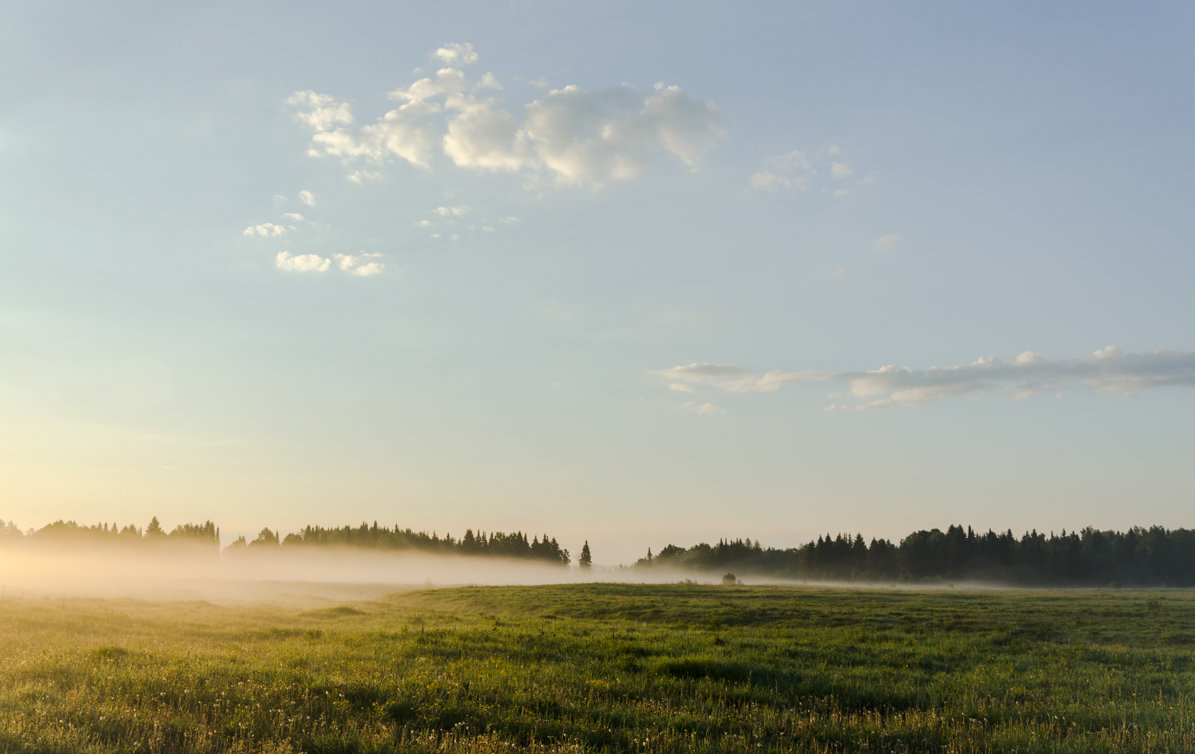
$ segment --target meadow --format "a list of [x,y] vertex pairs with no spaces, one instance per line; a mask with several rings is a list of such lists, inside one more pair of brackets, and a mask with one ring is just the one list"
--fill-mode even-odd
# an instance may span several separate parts
[[402,592],[368,600],[247,603],[7,596],[0,600],[0,752],[423,752],[571,751],[1195,752],[1195,596],[1185,591],[841,590],[815,587],[576,584],[528,587],[468,587]]

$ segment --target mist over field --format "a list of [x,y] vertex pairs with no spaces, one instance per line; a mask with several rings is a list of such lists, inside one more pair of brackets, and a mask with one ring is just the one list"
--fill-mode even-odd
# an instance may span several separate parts
[[369,599],[393,591],[460,585],[533,585],[602,582],[668,583],[696,577],[692,571],[662,569],[646,573],[623,568],[597,567],[587,570],[534,563],[516,559],[370,551],[356,548],[309,548],[217,555],[212,549],[197,546],[184,551],[119,551],[111,548],[49,545],[29,548],[0,548],[0,589],[5,596],[36,596],[225,601],[264,600],[274,601],[315,597],[331,599]]

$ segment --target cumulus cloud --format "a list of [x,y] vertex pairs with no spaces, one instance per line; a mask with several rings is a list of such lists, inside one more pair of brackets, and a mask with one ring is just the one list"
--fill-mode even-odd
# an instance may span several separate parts
[[462,206],[440,206],[435,209],[435,213],[443,217],[458,217],[463,216],[469,212],[469,207],[461,205]]
[[[400,88],[391,91],[389,95],[391,99],[400,100],[410,103],[418,103],[465,91],[468,87],[468,81],[466,75],[458,69],[447,67],[437,71],[434,76],[418,79],[404,89]],[[439,109],[434,104],[428,112],[434,112]]]
[[299,200],[305,205],[310,206],[314,206],[316,203],[314,195],[311,191],[303,190],[298,193]]
[[492,101],[461,96],[453,98],[447,105],[453,112],[447,123],[447,129],[443,141],[443,152],[457,166],[484,170],[513,172],[532,165],[535,158],[532,146],[515,117]]
[[286,102],[298,110],[297,117],[315,131],[329,131],[340,125],[351,125],[354,121],[349,104],[335,101],[331,96],[308,90],[294,92]]
[[315,254],[292,255],[287,251],[279,251],[275,258],[275,266],[279,269],[294,272],[323,272],[329,269],[332,260]]
[[447,64],[459,64],[466,65],[476,63],[480,58],[470,43],[450,43],[434,51],[431,55],[441,62]]
[[1161,351],[1132,354],[1111,346],[1085,356],[1052,360],[1027,350],[1010,362],[987,356],[965,365],[919,369],[889,365],[863,372],[792,371],[786,370],[750,370],[728,365],[695,363],[653,372],[668,381],[672,390],[679,386],[714,389],[734,393],[771,392],[793,384],[826,383],[845,385],[852,401],[827,407],[836,410],[848,410],[925,405],[952,397],[990,393],[1007,393],[1019,399],[1043,392],[1055,392],[1070,386],[1079,386],[1100,394],[1126,394],[1150,388],[1170,386],[1195,386],[1195,352]]
[[381,260],[381,254],[374,252],[363,252],[356,254],[337,253],[330,257],[324,257],[317,254],[292,255],[289,251],[279,251],[275,257],[275,268],[290,272],[305,272],[324,273],[334,266],[341,272],[358,277],[368,277],[380,274],[387,267]]
[[301,222],[304,220],[304,216],[302,214],[294,212],[286,212],[288,213],[283,213],[282,217],[292,222]]
[[693,98],[675,85],[658,84],[646,93],[628,84],[590,91],[573,85],[551,90],[520,108],[511,108],[497,99],[477,95],[481,90],[501,90],[501,83],[490,72],[473,81],[458,66],[477,62],[478,55],[468,43],[442,46],[432,54],[445,67],[388,93],[399,105],[372,122],[356,127],[349,106],[326,94],[305,90],[293,94],[288,101],[297,111],[297,118],[313,131],[309,154],[337,157],[350,164],[355,181],[365,174],[355,162],[365,161],[375,173],[381,165],[398,160],[429,170],[440,155],[457,168],[546,176],[560,183],[591,186],[634,178],[660,154],[671,156],[691,169],[697,169],[703,155],[721,134],[721,117],[713,104]]
[[379,274],[385,269],[385,264],[378,260],[382,254],[363,252],[355,255],[338,253],[334,255],[338,268],[342,271],[358,277],[367,277]]
[[610,180],[628,180],[639,174],[658,150],[669,152],[691,168],[695,168],[703,151],[720,132],[720,117],[712,105],[692,99],[677,87],[658,84],[654,93],[646,97],[633,87],[624,84],[601,90],[584,90],[574,85],[555,90],[527,106],[524,130],[539,160],[561,181],[576,184],[601,183]]
[[[345,157],[363,157],[379,163],[391,157],[397,157],[421,168],[429,168],[433,154],[439,140],[438,129],[425,121],[426,116],[440,108],[415,100],[386,113],[379,121],[363,128],[359,137],[337,132],[335,143],[328,141],[328,153]],[[318,141],[321,135],[317,133],[314,138]]]
[[286,228],[273,223],[268,222],[247,227],[243,230],[243,236],[253,236],[270,238],[280,236],[286,233]]

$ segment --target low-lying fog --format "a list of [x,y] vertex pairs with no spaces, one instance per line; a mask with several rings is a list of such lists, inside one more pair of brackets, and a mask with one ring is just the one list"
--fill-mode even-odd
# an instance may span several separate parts
[[68,596],[225,601],[301,599],[308,596],[335,599],[369,599],[393,591],[455,585],[530,585],[591,582],[670,583],[690,578],[712,584],[719,578],[661,569],[648,572],[616,567],[579,568],[492,557],[447,556],[328,547],[246,551],[218,556],[209,549],[201,552],[120,550],[74,546],[63,547],[0,548],[0,596]]
[[[214,552],[144,551],[119,552],[108,548],[0,548],[0,597],[56,596],[166,600],[305,602],[312,600],[370,600],[397,591],[459,585],[532,585],[594,582],[673,583],[689,580],[709,584],[721,583],[720,575],[660,568],[642,569],[596,566],[589,570],[494,557],[444,556],[328,547],[246,551],[218,557]],[[818,582],[817,586],[859,589],[986,589],[1007,587],[976,582],[929,585],[845,582]],[[815,585],[810,582],[746,576],[748,584]]]

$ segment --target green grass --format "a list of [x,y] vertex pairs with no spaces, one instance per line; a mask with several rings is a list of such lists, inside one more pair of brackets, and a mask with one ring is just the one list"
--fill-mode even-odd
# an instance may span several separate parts
[[768,750],[915,752],[1058,751],[1195,752],[1195,595],[1183,591],[991,592],[914,592],[696,586],[570,585],[447,589],[397,594],[382,600],[311,608],[57,599],[0,599],[0,752],[77,752],[696,751],[723,752]]

